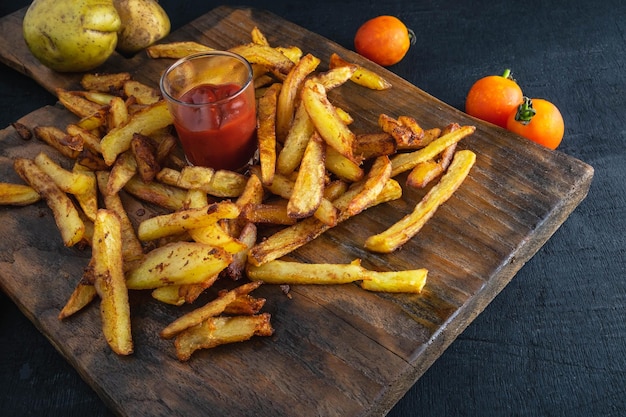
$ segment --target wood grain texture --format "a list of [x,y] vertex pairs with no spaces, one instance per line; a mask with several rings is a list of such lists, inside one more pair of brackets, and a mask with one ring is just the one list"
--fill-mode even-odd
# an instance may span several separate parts
[[[323,59],[320,68],[326,68],[331,51],[383,72],[395,87],[385,92],[370,92],[349,84],[331,93],[332,100],[355,116],[354,131],[372,131],[379,113],[412,115],[426,127],[442,126],[450,122],[477,125],[477,132],[459,146],[477,152],[477,163],[460,189],[443,205],[416,238],[395,254],[370,254],[363,249],[364,240],[409,212],[424,192],[406,190],[402,199],[373,209],[338,226],[296,252],[292,257],[307,262],[347,262],[360,257],[365,267],[380,269],[428,268],[430,272],[424,292],[419,295],[390,295],[365,292],[353,285],[334,287],[293,287],[290,300],[275,286],[262,287],[257,293],[269,299],[265,310],[271,313],[276,335],[198,353],[185,365],[176,361],[171,342],[159,339],[158,332],[181,313],[181,309],[160,305],[141,292],[131,294],[136,353],[127,359],[114,356],[102,338],[97,308],[92,308],[63,323],[55,318],[87,264],[90,252],[64,248],[50,212],[43,203],[21,208],[0,208],[0,229],[5,237],[0,244],[0,286],[116,413],[123,415],[242,415],[310,416],[317,415],[381,415],[387,412],[467,325],[471,322],[559,227],[586,195],[593,176],[593,168],[560,152],[552,152],[473,119],[429,95],[409,83],[329,41],[266,12],[254,9],[219,7],[170,35],[169,40],[195,40],[223,49],[248,41],[251,28],[256,24],[274,45],[294,45]],[[0,40],[0,60],[34,78],[47,89],[77,87],[78,74],[56,75],[37,64],[25,48],[16,28],[23,14],[23,10],[0,21],[0,32],[10,35]],[[44,146],[34,141],[24,143],[10,127],[0,134],[0,172],[3,180],[19,181],[10,164],[15,156],[34,156]],[[154,84],[170,60],[149,60],[141,53],[130,60],[116,55],[101,70],[110,71],[129,70],[136,79]],[[21,119],[26,125],[52,124],[62,127],[74,118],[64,109],[48,106]]]

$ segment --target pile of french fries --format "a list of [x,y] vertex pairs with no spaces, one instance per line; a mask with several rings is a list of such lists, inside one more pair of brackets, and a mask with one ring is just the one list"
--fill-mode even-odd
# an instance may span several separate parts
[[[251,33],[251,42],[230,48],[253,64],[258,102],[258,161],[244,173],[185,165],[167,108],[157,89],[133,80],[128,73],[83,75],[80,91],[57,90],[59,101],[79,118],[63,130],[53,126],[36,126],[32,133],[60,153],[71,167],[65,168],[44,151],[32,159],[16,158],[13,166],[26,184],[0,183],[0,205],[28,205],[43,199],[52,211],[65,247],[88,245],[92,252],[90,262],[58,316],[65,320],[99,297],[103,332],[111,350],[123,356],[134,352],[128,291],[149,290],[155,299],[174,305],[192,304],[219,279],[249,279],[229,290],[221,290],[216,298],[171,322],[159,336],[174,340],[177,358],[185,362],[196,350],[273,334],[269,313],[260,312],[266,300],[250,295],[260,284],[357,284],[369,291],[420,293],[425,284],[428,271],[424,268],[402,271],[371,271],[362,267],[359,258],[348,264],[306,264],[280,259],[339,224],[376,205],[400,198],[403,190],[395,176],[409,171],[405,187],[425,187],[440,177],[407,217],[363,242],[367,250],[384,253],[392,252],[411,239],[463,182],[475,161],[474,152],[455,149],[458,142],[474,132],[475,127],[452,124],[443,128],[423,129],[414,118],[403,115],[395,118],[382,113],[371,132],[353,133],[350,113],[332,104],[327,92],[350,81],[372,90],[392,88],[390,83],[375,72],[332,55],[326,72],[317,70],[322,60],[295,47],[272,46],[256,26]],[[193,41],[153,45],[146,51],[151,58],[177,58],[212,48]],[[122,196],[132,195],[154,211],[146,218],[132,221]],[[259,227],[274,231],[261,239]]]

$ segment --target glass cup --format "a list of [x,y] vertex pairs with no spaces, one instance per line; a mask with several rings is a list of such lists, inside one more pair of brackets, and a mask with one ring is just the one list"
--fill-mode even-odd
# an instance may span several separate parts
[[160,87],[174,121],[175,128],[187,160],[191,165],[205,166],[217,169],[240,170],[249,163],[257,148],[256,129],[256,108],[252,69],[248,61],[236,54],[224,51],[212,51],[193,55],[180,59],[167,69],[160,79]]

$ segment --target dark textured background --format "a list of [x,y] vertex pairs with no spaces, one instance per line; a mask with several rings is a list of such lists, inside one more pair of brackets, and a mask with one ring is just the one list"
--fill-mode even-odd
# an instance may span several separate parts
[[[566,123],[565,139],[559,149],[595,167],[595,176],[589,195],[557,232],[400,401],[388,416],[626,416],[626,276],[626,201],[626,127],[626,4],[617,0],[600,2],[531,0],[524,2],[386,1],[265,1],[250,2],[246,5],[263,8],[351,49],[355,31],[364,20],[380,14],[395,14],[417,33],[417,42],[403,61],[390,69],[432,95],[462,110],[467,91],[475,79],[511,68],[527,95],[548,98],[560,107]],[[110,416],[100,399],[4,294],[0,292],[0,414],[4,416]],[[55,99],[34,82],[0,64],[0,128]],[[176,28],[220,4],[212,1],[160,0]],[[0,17],[29,4],[27,0],[1,1]]]

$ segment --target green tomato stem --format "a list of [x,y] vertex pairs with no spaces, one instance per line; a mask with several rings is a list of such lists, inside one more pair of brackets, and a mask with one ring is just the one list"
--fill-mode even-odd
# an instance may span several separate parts
[[506,78],[510,78],[511,76],[511,70],[509,69],[505,69],[504,73],[503,73],[502,77]]
[[531,99],[527,97],[523,97],[523,102],[519,105],[515,116],[515,120],[525,125],[527,125],[531,120],[536,113],[536,110],[533,108]]

